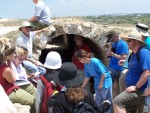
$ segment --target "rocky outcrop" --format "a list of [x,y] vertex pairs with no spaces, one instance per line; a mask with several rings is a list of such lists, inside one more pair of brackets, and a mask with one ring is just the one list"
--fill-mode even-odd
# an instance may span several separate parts
[[[80,35],[87,38],[94,39],[99,45],[104,46],[106,40],[108,39],[104,37],[104,36],[106,32],[107,31],[103,28],[98,24],[97,24],[90,22],[83,21],[82,19],[68,18],[63,18],[65,19],[60,19],[52,20],[52,24],[51,25],[48,33],[40,35],[42,36],[36,36],[36,41],[34,42],[35,48],[34,52],[34,56],[38,59],[38,57],[41,53],[41,49],[44,49],[46,46],[47,42],[50,42],[52,39],[61,35],[68,34],[73,34]],[[41,38],[41,37],[43,37],[42,41]],[[48,36],[48,38],[44,38],[46,37]]]

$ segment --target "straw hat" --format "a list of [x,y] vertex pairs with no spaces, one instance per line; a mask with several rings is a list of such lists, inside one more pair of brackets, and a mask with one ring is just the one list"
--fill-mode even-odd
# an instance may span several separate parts
[[26,21],[25,21],[23,22],[22,22],[20,27],[19,28],[20,32],[21,30],[21,28],[24,27],[31,27],[32,28],[33,27],[30,22]]

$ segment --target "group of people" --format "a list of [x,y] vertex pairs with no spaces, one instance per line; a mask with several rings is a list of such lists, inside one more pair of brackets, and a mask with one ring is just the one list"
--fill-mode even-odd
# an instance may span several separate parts
[[[19,103],[23,105],[27,105],[31,106],[31,113],[46,113],[50,112],[55,113],[63,113],[78,112],[82,109],[88,107],[98,113],[128,113],[126,112],[135,113],[138,106],[147,103],[150,113],[150,97],[149,99],[150,91],[150,59],[149,61],[150,53],[150,36],[148,30],[148,26],[140,23],[136,25],[137,33],[128,35],[124,37],[120,37],[120,33],[114,30],[109,30],[106,36],[108,38],[107,43],[111,43],[111,47],[105,56],[109,58],[109,64],[107,68],[100,59],[96,58],[89,45],[84,41],[84,37],[77,35],[75,36],[74,40],[76,44],[72,58],[72,62],[66,62],[62,63],[61,55],[57,51],[52,51],[47,54],[46,59],[44,64],[41,64],[38,60],[34,58],[33,53],[33,42],[36,36],[44,31],[48,31],[50,23],[50,12],[48,7],[43,1],[39,0],[32,0],[35,4],[35,13],[33,17],[27,21],[23,22],[19,28],[20,33],[15,43],[9,39],[5,38],[0,38],[0,81],[2,92],[6,91],[4,92],[8,95],[3,94],[8,102],[12,108],[7,111],[12,110],[12,112],[16,113],[16,111],[13,107],[12,103]],[[91,87],[90,79],[93,78],[94,80],[94,84],[93,88],[95,93],[95,97],[90,91]],[[38,78],[36,88],[28,79],[36,78],[34,77]],[[129,54],[129,48],[133,52]],[[76,106],[79,110],[74,110]],[[3,106],[6,108],[6,105]]]
[[[149,57],[150,57],[149,44],[150,36],[148,30],[148,26],[144,24],[138,23],[140,24],[137,24],[135,28],[136,28],[137,32],[133,34],[133,33],[123,37],[119,37],[119,33],[117,31],[111,30],[107,35],[108,40],[112,45],[110,51],[106,54],[110,56],[110,60],[108,68],[110,72],[111,76],[113,80],[113,100],[114,112],[117,113],[125,113],[129,112],[132,113],[136,113],[139,106],[144,106],[145,102],[148,105],[149,109],[147,112],[150,112],[150,104],[149,97],[148,95],[150,94],[149,83],[150,62]],[[132,54],[128,53],[128,47],[132,52]],[[116,83],[120,83],[117,86]],[[144,111],[139,111],[142,112]]]

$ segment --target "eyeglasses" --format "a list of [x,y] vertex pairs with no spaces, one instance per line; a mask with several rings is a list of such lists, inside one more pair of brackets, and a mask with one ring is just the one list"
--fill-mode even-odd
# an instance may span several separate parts
[[125,41],[127,42],[128,43],[129,43],[133,40],[130,39]]

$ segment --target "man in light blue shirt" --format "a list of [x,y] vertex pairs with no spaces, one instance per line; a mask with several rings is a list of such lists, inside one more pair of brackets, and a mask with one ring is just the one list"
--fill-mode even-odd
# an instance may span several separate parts
[[29,71],[29,74],[33,75],[35,78],[35,73],[38,72],[40,72],[40,75],[42,75],[46,73],[46,69],[41,66],[40,62],[34,59],[33,54],[33,42],[35,35],[42,32],[42,30],[38,30],[33,32],[34,31],[31,31],[32,26],[29,22],[25,21],[26,22],[22,22],[22,24],[19,28],[19,29],[21,32],[17,39],[16,38],[16,43],[18,47],[23,47],[27,49],[28,51],[28,55],[27,59],[23,61],[23,64],[25,68]]
[[30,21],[33,25],[33,26],[32,30],[38,30],[49,26],[50,24],[50,12],[49,8],[43,1],[39,0],[33,0],[33,1],[35,4],[35,12],[33,17],[29,19],[29,23]]

